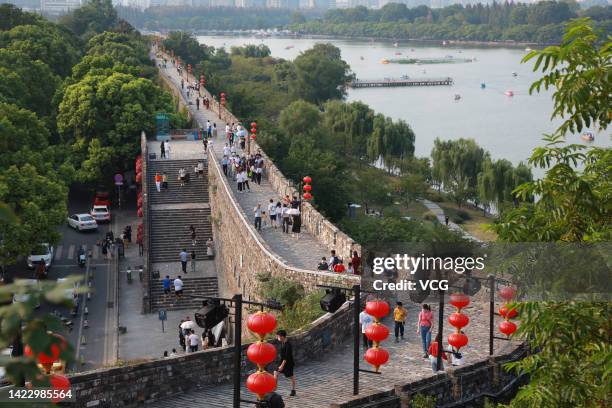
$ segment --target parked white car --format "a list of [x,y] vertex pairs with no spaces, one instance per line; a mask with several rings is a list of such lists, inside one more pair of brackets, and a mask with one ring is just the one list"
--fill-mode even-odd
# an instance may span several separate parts
[[30,269],[34,269],[41,261],[44,261],[47,271],[51,266],[54,255],[54,248],[48,243],[40,243],[34,248],[30,254],[27,259],[27,265]]
[[104,205],[94,205],[90,213],[91,216],[98,222],[110,222],[111,218],[111,214],[109,209],[108,206]]
[[97,221],[89,214],[73,214],[67,218],[68,225],[73,228],[79,231],[90,230],[94,230],[98,228]]

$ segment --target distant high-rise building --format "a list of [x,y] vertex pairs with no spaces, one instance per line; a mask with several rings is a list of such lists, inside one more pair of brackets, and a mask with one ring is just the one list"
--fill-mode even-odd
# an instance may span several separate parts
[[41,10],[43,14],[52,15],[61,15],[66,14],[77,8],[81,6],[81,0],[41,0]]

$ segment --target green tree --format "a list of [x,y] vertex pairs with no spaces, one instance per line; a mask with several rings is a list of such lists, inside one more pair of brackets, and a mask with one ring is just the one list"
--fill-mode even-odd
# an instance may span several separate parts
[[72,31],[72,32],[86,40],[97,34],[110,30],[116,27],[119,22],[117,13],[112,4],[111,0],[90,0],[72,13],[64,16],[60,18],[60,23]]
[[175,55],[181,57],[181,60],[191,64],[194,66],[201,61],[209,58],[211,51],[208,47],[201,45],[192,34],[182,31],[174,31],[169,33],[163,41],[163,46],[168,50],[173,50]]
[[45,161],[32,160],[35,152],[43,150],[47,147],[49,139],[49,133],[43,122],[32,112],[10,104],[0,103],[0,149],[3,153],[0,157],[0,169],[5,169],[14,164],[21,164],[17,160],[25,157],[27,161],[39,165]]
[[296,79],[291,84],[291,92],[297,97],[318,105],[329,99],[341,99],[345,94],[345,85],[353,78],[348,65],[341,57],[340,50],[332,44],[316,44],[313,48],[301,53],[294,61]]
[[612,119],[609,105],[610,89],[612,89],[612,79],[610,73],[612,66],[612,43],[609,36],[600,35],[589,19],[579,19],[568,24],[568,29],[564,34],[562,43],[558,46],[551,46],[542,50],[532,51],[522,61],[527,62],[535,58],[534,71],[540,70],[545,75],[531,85],[530,93],[553,87],[554,108],[552,118],[559,117],[565,119],[557,131],[564,136],[567,132],[580,132],[584,127],[597,126],[601,129],[605,129]]
[[316,128],[321,122],[321,114],[318,108],[312,104],[299,99],[291,104],[280,113],[279,124],[281,129],[285,131],[292,137],[300,134],[307,133]]

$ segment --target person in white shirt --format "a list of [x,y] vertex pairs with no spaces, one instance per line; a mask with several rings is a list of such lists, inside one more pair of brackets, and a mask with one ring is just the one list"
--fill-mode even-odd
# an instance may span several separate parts
[[190,348],[190,352],[194,352],[198,351],[199,337],[193,330],[191,330],[191,334],[188,336],[188,340]]
[[360,323],[363,340],[364,348],[366,349],[372,346],[372,342],[369,340],[365,334],[367,328],[374,323],[374,321],[373,317],[366,312],[364,307],[364,310],[360,313],[359,318],[359,323]]
[[277,228],[276,217],[277,219],[276,210],[276,205],[273,200],[274,199],[270,199],[268,206],[268,212],[270,219],[270,223],[272,227],[276,229]]
[[170,145],[170,141],[168,140],[166,141],[165,142],[165,153],[166,159],[170,159],[171,149]]
[[236,146],[233,144],[230,148],[230,152],[233,154],[236,154]]
[[230,148],[227,143],[226,143],[223,149],[223,154],[224,156],[228,156],[229,158],[230,154]]
[[183,281],[181,280],[181,276],[179,275],[173,282],[174,287],[176,296],[179,297],[182,295],[183,291]]

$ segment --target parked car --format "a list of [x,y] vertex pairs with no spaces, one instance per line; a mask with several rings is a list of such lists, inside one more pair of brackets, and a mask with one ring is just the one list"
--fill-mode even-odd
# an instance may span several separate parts
[[73,214],[67,218],[68,225],[73,228],[79,231],[90,230],[96,230],[98,227],[97,221],[89,214]]
[[51,266],[54,254],[54,248],[48,243],[40,243],[33,249],[27,259],[27,264],[28,268],[33,269],[42,261],[44,261],[47,271]]
[[102,189],[98,189],[95,194],[95,196],[93,205],[96,206],[106,206],[109,208],[111,207],[110,194],[108,191]]
[[106,205],[94,205],[90,213],[91,216],[98,222],[110,222],[111,218],[111,214],[108,206]]
[[[31,295],[29,294],[19,294],[17,293],[13,295],[13,303],[21,303],[28,302],[30,299]],[[24,280],[27,286],[34,286],[39,284],[37,279],[26,279]],[[40,304],[38,300],[34,306],[35,308],[39,308]]]

